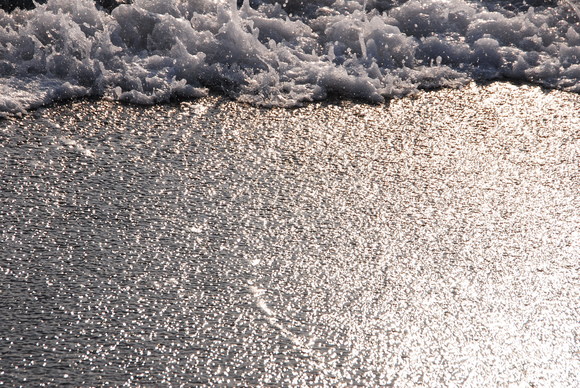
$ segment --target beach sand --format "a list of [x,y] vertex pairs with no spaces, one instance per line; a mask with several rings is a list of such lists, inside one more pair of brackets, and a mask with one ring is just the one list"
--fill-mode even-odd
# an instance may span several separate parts
[[44,383],[82,385],[119,384],[318,385],[473,386],[579,386],[580,216],[580,95],[531,86],[499,82],[426,92],[378,105],[344,101],[312,103],[296,109],[262,109],[215,96],[149,108],[104,101],[74,101],[33,111],[23,117],[0,121],[0,283],[0,338],[5,339],[0,357],[0,380],[8,385]]

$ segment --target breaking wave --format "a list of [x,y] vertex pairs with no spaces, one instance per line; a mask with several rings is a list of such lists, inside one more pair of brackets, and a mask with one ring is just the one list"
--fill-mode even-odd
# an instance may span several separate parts
[[380,102],[386,98],[403,96],[424,88],[457,87],[473,80],[508,79],[534,83],[580,93],[580,8],[574,0],[550,1],[390,0],[322,0],[310,1],[286,0],[136,0],[107,12],[90,0],[49,0],[31,10],[0,11],[0,116],[15,114],[62,99],[92,96],[143,104],[163,102],[176,98],[192,98],[206,95],[210,91],[218,91],[244,102],[267,106],[295,106],[302,102],[323,99],[330,95]]

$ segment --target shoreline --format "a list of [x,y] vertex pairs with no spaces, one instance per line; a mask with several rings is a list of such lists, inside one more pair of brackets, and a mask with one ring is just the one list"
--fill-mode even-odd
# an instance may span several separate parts
[[387,107],[394,102],[419,99],[423,96],[441,93],[442,95],[458,93],[466,91],[472,96],[479,92],[485,94],[490,88],[510,90],[516,89],[527,90],[532,89],[547,95],[553,94],[564,100],[580,100],[580,93],[571,92],[523,81],[503,80],[495,81],[474,81],[460,87],[454,88],[445,87],[419,90],[415,93],[400,97],[392,97],[380,103],[375,103],[362,99],[345,98],[337,96],[331,96],[321,100],[303,102],[294,107],[262,106],[240,101],[235,98],[219,92],[209,91],[207,96],[191,99],[175,99],[170,101],[153,104],[141,104],[98,97],[84,97],[60,100],[31,109],[23,113],[0,113],[0,121],[17,121],[34,115],[38,112],[83,103],[100,105],[101,104],[130,108],[138,110],[154,109],[158,107],[165,107],[169,108],[179,106],[183,104],[204,104],[209,101],[231,102],[249,109],[268,110],[298,110],[313,106],[350,106],[357,105],[373,107]]

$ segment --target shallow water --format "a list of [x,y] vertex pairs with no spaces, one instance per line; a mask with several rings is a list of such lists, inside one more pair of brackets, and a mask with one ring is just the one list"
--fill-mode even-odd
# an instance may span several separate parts
[[74,102],[36,111],[20,119],[0,121],[0,338],[0,382],[9,385],[244,385],[466,385],[579,386],[579,320],[579,136],[579,95],[544,91],[536,87],[496,84],[460,90],[432,92],[378,106],[347,102],[316,104],[294,110],[253,108],[218,97],[146,108],[103,102]]

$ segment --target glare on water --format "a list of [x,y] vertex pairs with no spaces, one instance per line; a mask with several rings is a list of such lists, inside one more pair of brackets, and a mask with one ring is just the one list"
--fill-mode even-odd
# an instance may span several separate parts
[[531,87],[494,84],[451,91],[431,92],[377,106],[348,102],[316,104],[293,110],[253,108],[215,97],[172,105],[143,108],[106,102],[74,102],[38,111],[22,119],[0,122],[0,299],[0,381],[8,385],[195,384],[234,385],[455,385],[481,386],[513,384],[574,386],[580,384],[578,355],[579,245],[578,96]]

